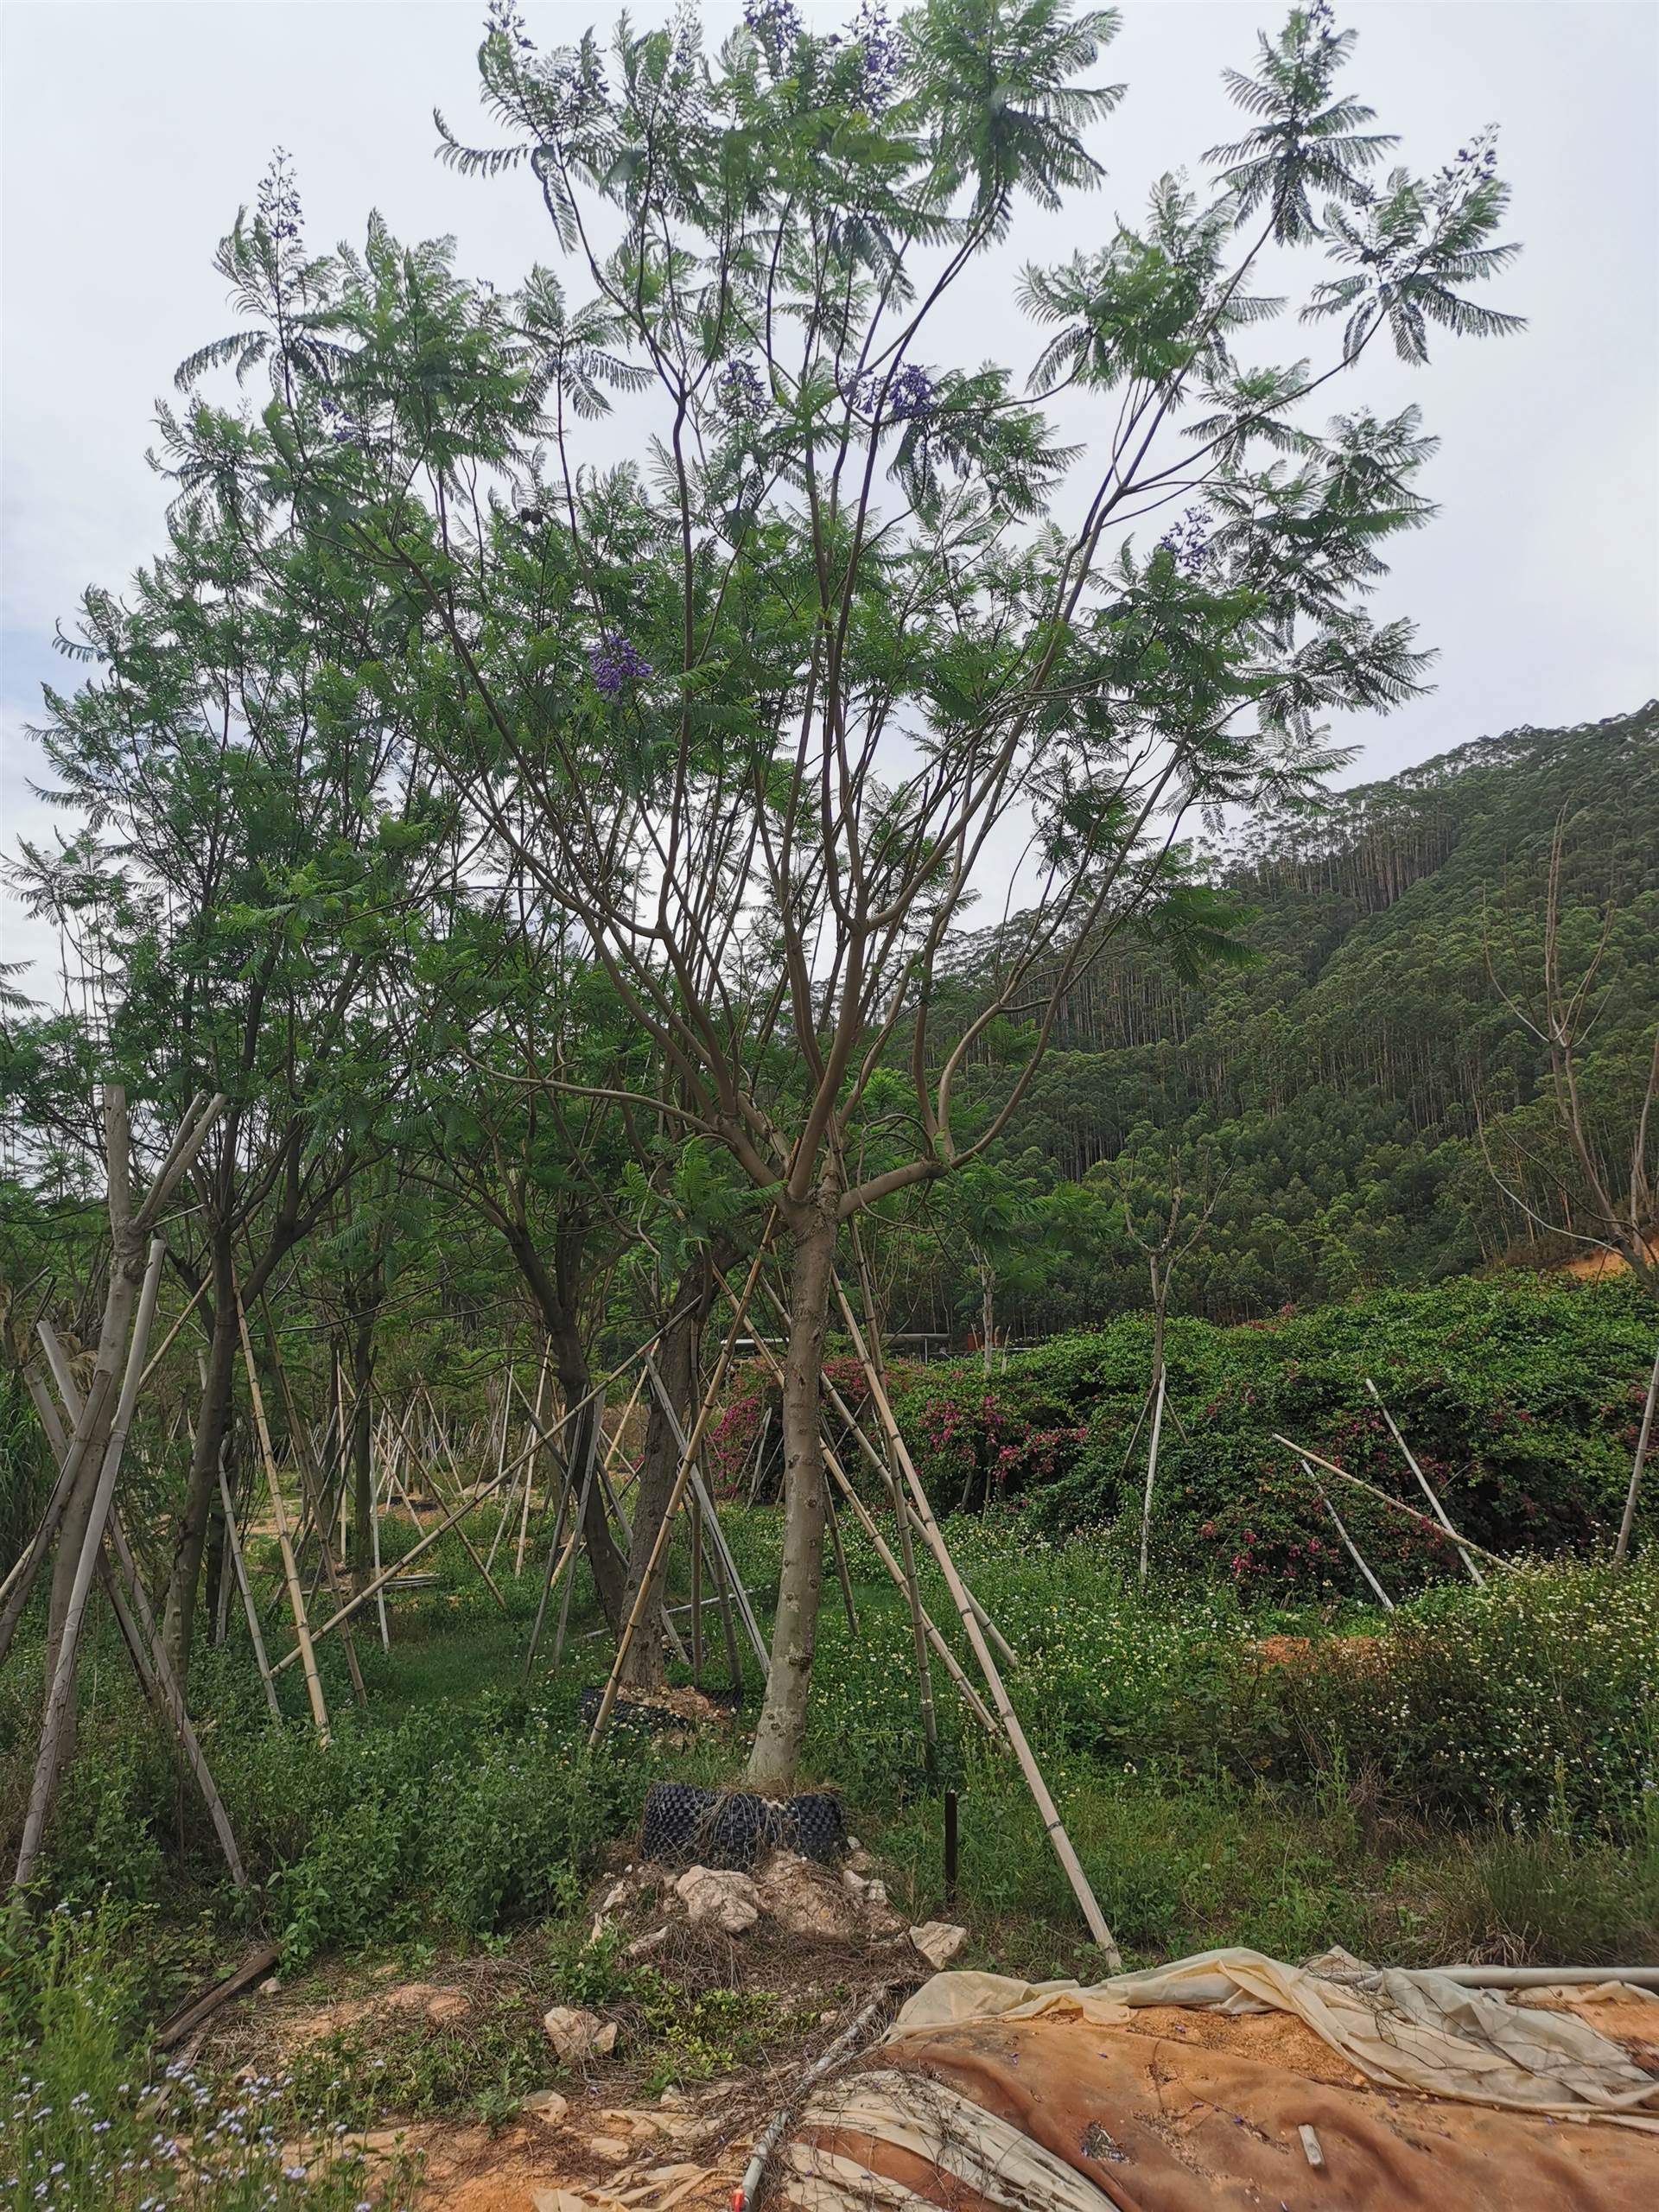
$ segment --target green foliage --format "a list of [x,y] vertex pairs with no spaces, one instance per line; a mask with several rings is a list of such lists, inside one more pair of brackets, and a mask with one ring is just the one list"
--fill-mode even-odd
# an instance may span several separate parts
[[[995,1147],[995,1165],[1022,1194],[1040,1262],[999,1285],[999,1321],[1027,1340],[1145,1305],[1144,1259],[1110,1211],[1126,1179],[1158,1207],[1174,1168],[1220,1186],[1202,1238],[1175,1273],[1171,1310],[1236,1320],[1362,1290],[1428,1284],[1526,1249],[1535,1228],[1497,1186],[1487,1154],[1510,1185],[1552,1220],[1578,1185],[1556,1126],[1545,1060],[1493,988],[1493,973],[1524,998],[1538,983],[1552,836],[1566,814],[1562,940],[1572,974],[1588,963],[1612,908],[1585,1090],[1592,1141],[1611,1161],[1627,1160],[1659,1005],[1659,708],[1590,726],[1486,738],[1398,776],[1265,816],[1238,845],[1211,856],[1222,883],[1252,910],[1238,933],[1255,957],[1243,969],[1211,963],[1198,984],[1183,983],[1172,958],[1146,943],[1116,951],[1069,991],[1052,1052]],[[930,1211],[882,1226],[882,1248],[894,1274],[894,1327],[976,1322],[976,1289],[936,1237]],[[1013,1078],[979,1047],[965,1089],[978,1115],[997,1110]],[[1563,1258],[1583,1248],[1545,1236],[1539,1255]]]
[[[1262,1593],[1365,1593],[1307,1475],[1273,1439],[1276,1431],[1424,1512],[1425,1503],[1363,1382],[1370,1375],[1458,1526],[1495,1552],[1585,1550],[1616,1532],[1653,1350],[1650,1306],[1630,1282],[1541,1278],[1456,1281],[1432,1292],[1398,1292],[1225,1330],[1189,1319],[1172,1320],[1166,1342],[1173,1413],[1161,1438],[1154,1529],[1162,1553]],[[1049,1529],[1138,1512],[1146,1443],[1128,1448],[1149,1380],[1150,1324],[1126,1318],[1097,1333],[1059,1337],[989,1377],[966,1364],[916,1371],[899,1409],[937,1499],[1017,1499]],[[1338,1511],[1392,1595],[1462,1569],[1440,1536],[1341,1484],[1329,1484]]]
[[[283,2085],[262,2075],[214,2091],[182,2062],[151,2065],[141,2027],[136,1964],[147,1930],[113,1902],[76,1916],[60,1906],[21,1933],[12,1922],[0,1936],[0,2202],[15,2212],[130,2212],[134,2204],[162,2212],[351,2212],[363,2203],[368,2184],[363,2155],[337,2143],[332,2132],[340,2101],[333,2093],[296,2105]],[[376,2175],[377,2199],[388,2208],[402,2204],[414,2177],[407,2160],[393,2159]],[[317,2133],[319,2148],[300,2155],[284,2149],[278,2130],[297,2114]]]

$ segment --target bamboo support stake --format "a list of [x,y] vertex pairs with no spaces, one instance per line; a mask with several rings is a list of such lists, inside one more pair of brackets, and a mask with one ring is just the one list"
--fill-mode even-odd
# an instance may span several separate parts
[[[874,1463],[894,1509],[907,1565],[900,1568],[826,1437],[823,1445],[825,1464],[893,1582],[906,1599],[913,1624],[940,1660],[952,1682],[987,1734],[1001,1746],[1004,1741],[992,1717],[921,1601],[912,1554],[908,1545],[909,1517],[898,1512],[892,1471],[880,1458]],[[937,1726],[930,1675],[924,1660],[918,1665],[925,1726],[930,1746],[937,1746]],[[782,1367],[772,1348],[761,1342],[761,1351],[775,1379],[782,1380]]]
[[[831,1378],[826,1375],[822,1378],[824,1392],[847,1427],[861,1453],[893,1501],[899,1530],[901,1556],[914,1562],[909,1530],[921,1525],[890,1465],[875,1446]],[[1020,1659],[964,1579],[963,1586],[982,1630],[1008,1667],[1018,1667]],[[777,1293],[769,1284],[763,1286],[786,1334],[790,1315]],[[782,1369],[769,1346],[764,1346],[776,1377],[781,1378]]]
[[1459,1555],[1471,1579],[1478,1587],[1484,1581],[1484,1578],[1462,1545],[1439,1497],[1429,1483],[1371,1378],[1368,1376],[1363,1379],[1368,1392],[1377,1405],[1394,1440],[1404,1456],[1425,1497],[1443,1529],[1459,1543]]
[[[465,1529],[456,1522],[456,1532],[473,1562],[479,1569],[498,1607],[505,1616],[509,1609],[484,1560],[474,1546]],[[411,1467],[416,1466],[417,1455],[401,1414],[393,1407],[391,1414],[404,1441]],[[435,1459],[427,1467],[435,1488],[438,1488]],[[404,1498],[418,1531],[420,1523],[405,1491]],[[443,1510],[448,1510],[448,1500],[442,1499]]]
[[700,1688],[702,1667],[702,1547],[701,1516],[694,1497],[690,1503],[691,1538],[691,1587],[690,1604],[691,1664],[694,1684]]
[[[506,1381],[502,1395],[502,1414],[498,1445],[496,1473],[499,1475],[505,1465],[509,1431],[512,1391],[512,1375],[510,1363],[506,1371]],[[505,1510],[498,1516],[496,1528],[486,1558],[486,1565],[493,1568],[502,1535],[510,1518],[512,1501],[511,1495]]]
[[842,1316],[865,1371],[889,1447],[911,1488],[925,1536],[944,1577],[1004,1730],[1008,1735],[1055,1853],[1071,1885],[1094,1941],[1105,1954],[1114,1971],[1121,1970],[1120,1955],[1001,1681],[995,1660],[970,1605],[896,1423],[880,1376],[871,1361],[861,1330],[839,1282],[836,1291]]
[[1615,1560],[1622,1560],[1627,1556],[1633,1529],[1642,1477],[1655,1417],[1656,1398],[1659,1396],[1659,1354],[1656,1354],[1645,1401],[1645,1406],[1614,1553]]
[[[832,1405],[842,1417],[870,1466],[894,1503],[894,1511],[899,1524],[902,1555],[912,1555],[911,1531],[921,1528],[920,1521],[893,1470],[862,1429],[838,1388],[826,1376],[824,1388]],[[963,1585],[976,1618],[990,1643],[1008,1667],[1018,1667],[1019,1657],[964,1579]]]
[[[262,1299],[261,1308],[273,1368],[283,1402],[309,1518],[315,1529],[323,1577],[337,1605],[346,1592],[334,1558],[327,1509],[321,1473],[311,1463],[309,1442],[300,1422],[270,1313]],[[367,1710],[368,1698],[353,1636],[348,1628],[342,1639],[353,1698],[359,1709]]]
[[[573,1536],[579,1538],[583,1529],[599,1458],[599,1442],[602,1428],[603,1401],[601,1396],[597,1414],[589,1429],[579,1497],[567,1480],[559,1501],[559,1525],[561,1529],[567,1500],[574,1505]],[[574,1566],[562,1592],[553,1660],[554,1672],[561,1667],[576,1575]],[[533,1637],[526,1669],[526,1678],[534,1657],[536,1640]],[[599,1470],[599,1478],[603,1484],[603,1469]]]
[[248,1879],[227,1812],[203,1754],[167,1649],[153,1616],[117,1509],[111,1508],[109,1535],[118,1568],[106,1585],[118,1618],[130,1603],[135,1620],[122,1625],[141,1681],[175,1734],[186,1761],[200,1791],[236,1889],[247,1888]]
[[[981,1727],[1001,1750],[1007,1745],[994,1719],[925,1608],[918,1606],[925,1639]],[[902,1569],[848,1477],[834,1451],[826,1440],[824,1447],[825,1463],[891,1580],[901,1593],[908,1596],[910,1589]]]
[[826,1494],[825,1505],[833,1555],[850,1637],[856,1638],[858,1624],[851,1584],[833,1497]]
[[1140,1536],[1139,1582],[1141,1592],[1145,1592],[1148,1573],[1149,1531],[1166,1391],[1166,1371],[1160,1363],[1156,1385],[1156,1395],[1149,1446]]
[[166,1334],[160,1346],[148,1359],[139,1383],[141,1389],[164,1357],[207,1289],[208,1278],[204,1278]]
[[[23,1892],[33,1877],[57,1779],[65,1722],[76,1675],[81,1632],[136,1402],[158,1292],[165,1243],[157,1236],[150,1243],[117,1407],[100,1462],[90,1514],[63,1620],[55,1669],[47,1700],[15,1878],[15,1891]],[[63,1462],[66,1469],[73,1465],[73,1440]]]
[[696,1455],[728,1365],[736,1338],[760,1276],[770,1240],[772,1222],[770,1217],[752,1262],[747,1281],[688,1440],[630,1615],[619,1642],[617,1654],[588,1738],[589,1749],[596,1746],[605,1732],[616,1697],[625,1662],[666,1548],[671,1528],[695,1467]]
[[[500,1483],[510,1478],[522,1463],[522,1458],[515,1459],[504,1473],[480,1490],[472,1498],[461,1502],[443,1521],[424,1534],[404,1557],[383,1571],[378,1571],[373,1580],[312,1632],[312,1641],[315,1645],[373,1599],[378,1600],[383,1587],[405,1571],[456,1522],[496,1493]],[[297,1649],[283,1655],[272,1667],[272,1675],[280,1674],[300,1656]]]
[[304,1669],[308,1701],[320,1741],[326,1745],[330,1739],[328,1715],[316,1666],[306,1606],[289,1535],[288,1517],[269,1433],[245,1315],[238,1292],[235,1295],[239,1334],[256,1431],[264,1465],[289,1598],[298,1641],[297,1647]]
[[236,1509],[230,1490],[222,1453],[218,1466],[219,1488],[225,1522],[226,1539],[231,1548],[233,1568],[242,1600],[266,1700],[271,1717],[280,1724],[283,1718],[260,1625],[257,1606],[253,1598],[239,1536]]
[[[732,1595],[721,1549],[711,1547],[709,1562],[715,1588],[729,1677],[733,1689],[741,1695],[745,1686],[736,1631]],[[664,1624],[672,1633],[671,1609],[665,1609]],[[746,1603],[751,1595],[746,1588],[741,1592]]]
[[[702,1510],[711,1548],[721,1559],[728,1583],[737,1594],[737,1607],[765,1681],[770,1677],[770,1654],[730,1552],[701,1466],[694,1462],[690,1477],[693,1497]],[[677,1411],[667,1395],[653,1360],[648,1358],[645,1370],[677,1448],[683,1452],[687,1446],[686,1434]],[[733,1294],[724,1279],[715,1268],[715,1274],[728,1298]]]
[[1366,1561],[1323,1488],[1319,1486],[1313,1468],[1305,1459],[1302,1463],[1309,1478],[1314,1482],[1323,1505],[1355,1564],[1386,1611],[1392,1612],[1395,1609],[1394,1603]]
[[[1311,1461],[1316,1466],[1360,1490],[1398,1512],[1402,1513],[1438,1535],[1446,1533],[1438,1522],[1410,1507],[1370,1483],[1337,1466],[1310,1449],[1274,1431],[1272,1439],[1299,1459]],[[1458,1542],[1501,1570],[1510,1563],[1468,1537],[1459,1537]]]
[[370,1522],[372,1582],[375,1593],[378,1626],[384,1653],[390,1653],[389,1626],[384,1600],[380,1539],[380,1487],[378,1481],[372,1480]]

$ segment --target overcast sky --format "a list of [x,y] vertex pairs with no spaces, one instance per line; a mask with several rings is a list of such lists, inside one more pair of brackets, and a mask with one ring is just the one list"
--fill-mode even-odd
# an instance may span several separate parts
[[[39,758],[23,734],[43,682],[70,677],[50,639],[90,582],[117,588],[158,546],[165,488],[145,465],[154,405],[181,355],[231,323],[210,255],[278,144],[294,155],[313,246],[360,233],[372,206],[403,236],[455,235],[461,270],[511,288],[533,260],[557,258],[540,201],[526,179],[470,182],[433,161],[435,104],[464,137],[488,138],[474,91],[481,5],[444,0],[3,0],[0,223],[0,847],[47,822],[28,787]],[[1381,409],[1416,398],[1444,443],[1427,486],[1445,512],[1427,532],[1399,543],[1377,612],[1413,613],[1440,654],[1433,696],[1385,720],[1357,721],[1340,734],[1364,748],[1356,775],[1383,774],[1485,733],[1587,720],[1632,708],[1659,690],[1659,11],[1649,0],[1338,0],[1338,18],[1362,34],[1349,84],[1403,140],[1400,159],[1428,169],[1494,121],[1525,256],[1485,299],[1531,318],[1526,335],[1479,345],[1441,343],[1428,371],[1370,374],[1363,396]],[[1256,26],[1276,24],[1284,10],[1247,0],[1130,0],[1100,75],[1127,83],[1128,97],[1094,143],[1109,173],[1102,192],[1020,228],[1002,267],[1099,244],[1114,214],[1138,215],[1151,179],[1239,130],[1217,79],[1224,64],[1249,65]],[[994,272],[976,284],[934,356],[1028,361],[1034,350]],[[530,33],[550,44],[613,19],[614,8],[524,0]],[[43,949],[15,906],[0,901],[0,958]],[[740,13],[710,0],[702,11],[713,39]],[[816,29],[851,10],[805,7]]]

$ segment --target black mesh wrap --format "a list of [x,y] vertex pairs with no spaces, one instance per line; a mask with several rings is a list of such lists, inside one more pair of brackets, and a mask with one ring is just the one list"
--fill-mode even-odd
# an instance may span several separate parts
[[829,1860],[845,1847],[845,1825],[840,1798],[829,1792],[810,1792],[781,1800],[682,1783],[660,1783],[651,1785],[644,1804],[639,1846],[642,1857],[672,1864],[696,1864],[721,1869],[746,1869],[774,1848],[786,1848],[818,1861]]

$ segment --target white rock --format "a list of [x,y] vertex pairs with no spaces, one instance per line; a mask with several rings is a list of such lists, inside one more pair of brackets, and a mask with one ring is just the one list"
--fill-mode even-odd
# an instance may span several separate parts
[[753,1925],[760,1915],[760,1900],[754,1882],[742,1872],[693,1866],[675,1883],[676,1892],[686,1904],[689,1919],[693,1925],[714,1923],[728,1935],[741,1934]]
[[607,2055],[614,2047],[618,2032],[616,2022],[601,2022],[596,2014],[582,2008],[556,2006],[543,2015],[543,2027],[557,2056],[563,2063],[576,2063],[593,2056]]
[[909,1939],[919,1954],[935,1971],[941,1971],[957,1955],[967,1941],[967,1929],[957,1924],[931,1921],[909,1929]]
[[272,1975],[259,1984],[258,1994],[264,1997],[273,1997],[281,1992],[283,1986],[278,1977]]
[[569,2111],[569,2101],[556,2089],[543,2088],[530,2093],[519,2101],[521,2111],[550,2126],[557,2126],[563,2123]]
[[590,2156],[604,2163],[614,2164],[621,2162],[628,2157],[632,2146],[628,2139],[597,2134],[586,2138],[583,2147]]
[[626,1955],[631,1960],[643,1957],[661,1946],[667,1937],[669,1927],[665,1924],[636,1939],[627,1946]]

